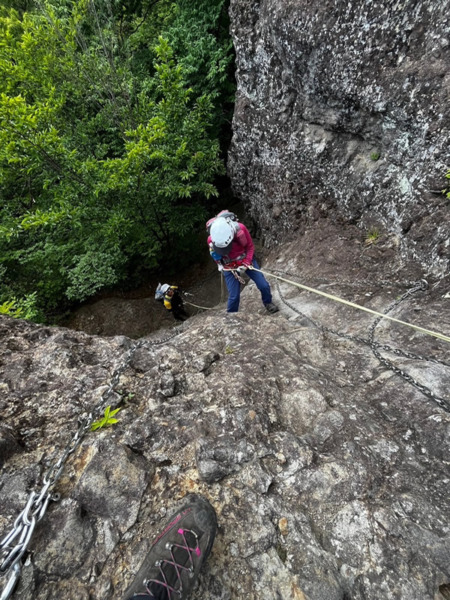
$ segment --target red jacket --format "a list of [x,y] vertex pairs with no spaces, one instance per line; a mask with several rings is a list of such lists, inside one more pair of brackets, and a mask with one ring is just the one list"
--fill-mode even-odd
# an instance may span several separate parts
[[[251,236],[246,226],[241,223],[238,223],[239,227],[239,231],[235,235],[229,253],[220,260],[216,262],[228,265],[235,262],[237,266],[245,264],[250,265],[252,262],[254,254],[254,244]],[[212,239],[210,235],[207,241],[210,248],[212,247]]]

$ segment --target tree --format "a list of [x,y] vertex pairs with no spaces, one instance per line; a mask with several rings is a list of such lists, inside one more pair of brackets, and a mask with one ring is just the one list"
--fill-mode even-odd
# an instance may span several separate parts
[[189,86],[185,79],[193,75],[163,36],[156,39],[154,25],[169,28],[174,24],[176,3],[165,0],[135,2],[135,13],[130,13],[131,3],[54,0],[41,5],[35,12],[21,15],[13,9],[0,13],[0,260],[3,276],[0,286],[0,303],[6,291],[19,297],[36,292],[38,304],[48,311],[61,309],[65,300],[83,300],[105,286],[112,286],[129,277],[132,268],[154,269],[162,257],[177,253],[204,215],[205,200],[216,194],[213,178],[224,171],[214,121],[218,113],[215,101],[220,93],[200,93],[200,85]]

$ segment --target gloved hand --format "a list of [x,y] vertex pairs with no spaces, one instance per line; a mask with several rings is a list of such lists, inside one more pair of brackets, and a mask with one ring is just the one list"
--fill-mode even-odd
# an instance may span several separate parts
[[222,264],[218,264],[218,271],[220,272],[224,271],[222,270],[224,269]]
[[243,275],[246,271],[248,266],[242,265],[237,268],[237,271],[239,275]]

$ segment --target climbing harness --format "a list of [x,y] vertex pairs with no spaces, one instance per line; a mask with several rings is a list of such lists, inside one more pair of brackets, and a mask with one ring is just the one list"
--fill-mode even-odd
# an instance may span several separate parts
[[[385,311],[381,313],[316,289],[251,266],[247,267],[277,279],[276,285],[281,299],[290,309],[310,321],[321,330],[346,339],[369,345],[377,359],[386,367],[412,385],[450,413],[450,404],[444,399],[439,397],[379,353],[380,349],[400,356],[417,360],[425,360],[446,366],[450,365],[434,357],[428,358],[378,343],[374,338],[376,327],[383,318],[393,321],[444,341],[450,342],[450,338],[442,334],[393,318],[387,314],[408,297],[420,290],[426,289],[427,285],[424,280],[417,283],[397,300],[390,304]],[[113,394],[122,374],[128,367],[137,350],[143,347],[163,345],[187,329],[184,324],[173,328],[173,333],[160,340],[142,340],[136,343],[128,350],[122,363],[113,373],[108,387],[103,393],[97,405],[86,417],[80,418],[77,430],[57,461],[51,464],[43,478],[40,490],[31,492],[24,508],[16,519],[10,532],[0,542],[0,582],[4,579],[6,583],[0,596],[0,600],[9,600],[20,577],[22,568],[22,559],[27,549],[36,525],[42,520],[51,501],[58,501],[60,496],[52,491],[60,478],[67,460],[79,446],[93,423],[96,415],[104,411],[109,398]],[[304,314],[285,299],[281,293],[279,281],[283,281],[305,290],[377,316],[369,330],[369,338],[365,338],[339,332],[318,323]],[[234,268],[227,268],[240,282],[245,283]],[[193,306],[206,310],[214,307],[203,307],[187,302]],[[282,272],[290,277],[296,277],[288,273]]]
[[[21,575],[22,567],[22,560],[26,552],[36,526],[43,518],[51,501],[59,501],[59,495],[53,491],[62,474],[65,465],[70,455],[74,453],[98,416],[104,412],[109,400],[120,380],[121,375],[128,367],[135,354],[140,348],[163,345],[187,329],[184,324],[174,327],[171,334],[160,339],[154,340],[141,340],[132,345],[126,353],[123,360],[113,373],[108,387],[103,393],[95,408],[86,417],[80,417],[77,430],[74,434],[57,461],[52,463],[43,477],[41,486],[30,493],[24,508],[14,522],[11,530],[0,542],[0,584],[4,583],[0,598],[0,600],[8,600],[11,596]],[[201,286],[216,273],[215,268],[206,278],[195,287]],[[207,307],[201,307],[188,302],[197,308],[207,309]]]
[[[396,306],[410,296],[419,291],[423,291],[428,288],[428,284],[424,279],[417,282],[408,282],[410,288],[398,299],[391,303],[383,313],[364,307],[331,294],[326,293],[316,289],[254,267],[251,264],[248,268],[277,279],[277,290],[282,301],[293,311],[312,322],[314,326],[323,331],[356,342],[368,345],[377,359],[387,368],[402,378],[446,411],[450,413],[450,404],[447,400],[436,395],[427,387],[420,383],[381,354],[380,349],[399,356],[414,360],[422,360],[450,367],[446,362],[434,357],[429,358],[376,342],[374,338],[375,329],[383,318],[414,329],[420,332],[450,343],[450,337],[442,334],[395,318],[388,315]],[[367,339],[362,337],[343,333],[324,326],[305,315],[285,299],[281,292],[279,281],[283,281],[305,290],[374,315],[377,317],[369,329],[369,335]],[[223,269],[233,272],[234,277],[238,277],[237,268],[234,266]],[[297,276],[283,271],[277,271],[292,278]]]
[[125,355],[124,359],[113,373],[108,387],[103,393],[95,408],[85,417],[79,419],[77,430],[57,461],[51,464],[43,478],[41,488],[37,491],[33,490],[28,497],[25,507],[16,519],[11,530],[0,542],[0,583],[5,582],[0,600],[8,600],[12,594],[21,574],[22,566],[22,559],[27,549],[36,525],[42,520],[51,501],[59,501],[59,494],[52,492],[62,473],[67,459],[77,449],[99,414],[103,414],[108,402],[120,380],[121,376],[128,367],[135,354],[140,348],[164,344],[187,329],[182,325],[173,328],[175,332],[161,340],[141,340],[132,345]]
[[[51,501],[59,501],[59,494],[52,492],[61,476],[67,460],[77,449],[99,414],[103,413],[109,400],[120,380],[121,376],[128,366],[139,348],[163,345],[187,329],[185,324],[173,328],[173,332],[169,335],[157,340],[142,340],[132,345],[125,355],[123,362],[114,371],[108,387],[103,393],[95,408],[85,417],[79,419],[78,428],[56,462],[52,463],[43,477],[40,489],[34,490],[30,493],[24,508],[14,522],[11,530],[0,542],[0,583],[5,583],[1,593],[0,600],[8,600],[12,594],[21,575],[22,567],[22,560],[26,552],[35,528],[44,516]],[[195,288],[201,286],[216,273],[215,269]],[[193,306],[206,310],[214,307],[203,307],[187,302]]]
[[224,269],[224,271],[231,271],[232,273],[232,274],[239,283],[244,285],[245,284],[245,280],[238,274],[237,270],[233,269]]

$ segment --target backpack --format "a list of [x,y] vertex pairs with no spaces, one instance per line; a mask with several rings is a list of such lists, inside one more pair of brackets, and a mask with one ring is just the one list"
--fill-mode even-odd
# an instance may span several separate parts
[[237,225],[238,219],[237,215],[234,213],[227,210],[223,210],[220,212],[214,217],[208,220],[206,224],[206,230],[209,236],[210,230],[213,223],[218,217],[222,217],[230,221],[236,222],[236,226]]

